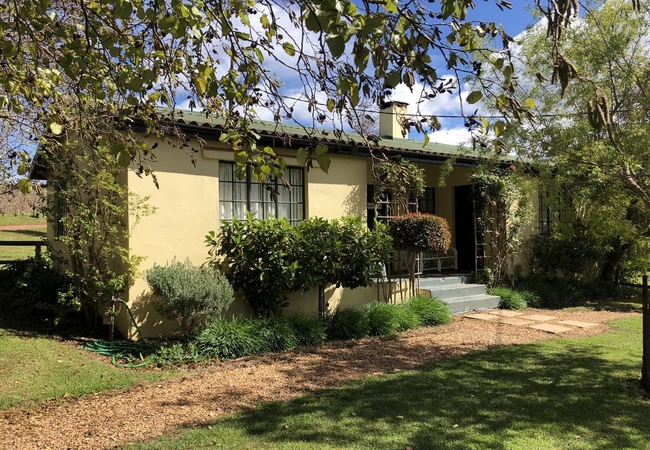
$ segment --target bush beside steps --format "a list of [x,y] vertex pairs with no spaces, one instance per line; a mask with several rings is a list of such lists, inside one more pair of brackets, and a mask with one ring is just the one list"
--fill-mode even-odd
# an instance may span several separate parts
[[451,313],[445,303],[436,298],[414,297],[409,302],[399,305],[376,301],[368,304],[362,309],[339,307],[324,319],[300,314],[262,319],[237,318],[229,320],[221,318],[213,321],[196,337],[196,349],[206,357],[225,359],[233,359],[265,352],[285,351],[300,346],[319,346],[327,339],[358,339],[369,336],[389,335],[426,325],[439,325],[451,322]]

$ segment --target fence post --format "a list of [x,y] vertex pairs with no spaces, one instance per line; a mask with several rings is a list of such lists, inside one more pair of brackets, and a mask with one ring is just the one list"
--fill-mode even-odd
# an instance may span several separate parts
[[41,256],[41,243],[37,243],[35,246],[35,255],[38,260]]
[[642,363],[641,386],[646,392],[650,392],[650,314],[648,298],[648,276],[647,274],[642,277],[642,352]]

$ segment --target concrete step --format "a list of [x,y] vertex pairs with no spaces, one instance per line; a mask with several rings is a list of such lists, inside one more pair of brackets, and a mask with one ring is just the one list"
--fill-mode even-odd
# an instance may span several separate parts
[[420,277],[420,285],[421,289],[428,289],[431,287],[459,284],[466,284],[472,282],[472,275],[455,275],[451,276],[427,277]]
[[485,294],[481,294],[479,295],[447,298],[443,300],[447,304],[454,315],[470,311],[484,310],[497,308],[501,299],[497,296]]
[[431,295],[443,300],[450,298],[472,296],[485,294],[485,286],[477,284],[453,284],[429,287],[423,287],[421,283],[420,289],[430,290]]

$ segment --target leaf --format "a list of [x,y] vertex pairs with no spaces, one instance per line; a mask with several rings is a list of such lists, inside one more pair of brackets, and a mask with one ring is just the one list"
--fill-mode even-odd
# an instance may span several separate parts
[[282,45],[283,48],[285,52],[288,56],[295,56],[296,53],[295,48],[292,44],[288,42],[284,42]]
[[302,148],[298,149],[296,157],[298,166],[303,167],[305,164],[307,160],[308,153],[306,149],[305,148]]
[[51,132],[55,135],[60,135],[63,131],[63,126],[56,122],[51,122],[49,126]]
[[322,154],[324,155],[321,155],[316,158],[319,165],[322,171],[326,173],[329,173],[329,169],[330,167],[331,161],[328,155],[326,154]]
[[503,68],[504,62],[504,58],[497,58],[495,62],[494,61],[494,65],[497,70],[501,70]]
[[430,140],[428,133],[424,133],[424,142],[423,147],[426,147],[428,144]]
[[392,0],[386,0],[384,6],[386,10],[389,14],[394,14],[398,12],[397,3]]
[[468,96],[466,100],[468,104],[474,104],[481,100],[483,96],[482,92],[478,91],[472,91]]
[[505,130],[505,123],[501,120],[497,120],[499,121],[495,122],[494,127],[495,134],[499,137],[503,136],[503,134]]
[[18,182],[18,187],[20,191],[24,194],[29,194],[32,190],[32,186],[31,182],[27,179],[25,178],[21,178]]
[[117,154],[116,158],[117,164],[121,167],[126,168],[130,165],[131,161],[131,157],[129,153],[126,151],[119,151]]
[[344,53],[345,47],[345,42],[344,38],[342,34],[335,35],[331,35],[325,40],[328,46],[331,54],[334,58],[338,58]]
[[328,152],[328,148],[327,146],[323,144],[319,144],[318,146],[317,144],[315,151],[317,156],[321,156],[327,153]]
[[525,104],[529,109],[533,109],[536,107],[536,103],[535,103],[534,99],[530,98],[528,98],[525,100]]
[[206,93],[207,89],[207,79],[201,76],[198,76],[194,78],[193,83],[196,89],[198,94],[202,96]]

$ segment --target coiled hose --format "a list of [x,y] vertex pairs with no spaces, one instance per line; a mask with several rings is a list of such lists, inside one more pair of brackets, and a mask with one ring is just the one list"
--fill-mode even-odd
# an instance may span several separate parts
[[[123,304],[136,330],[139,339],[138,341],[122,340],[109,340],[91,341],[84,344],[83,347],[89,351],[106,356],[112,357],[112,364],[121,368],[137,368],[149,365],[155,359],[152,354],[155,349],[144,337],[141,332],[127,303],[121,299],[113,300]],[[117,361],[131,355],[138,355],[143,362],[135,364],[122,364]],[[149,358],[145,360],[142,354],[150,354]]]

